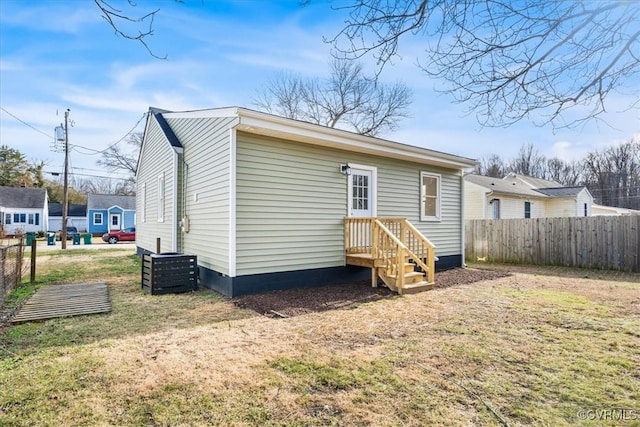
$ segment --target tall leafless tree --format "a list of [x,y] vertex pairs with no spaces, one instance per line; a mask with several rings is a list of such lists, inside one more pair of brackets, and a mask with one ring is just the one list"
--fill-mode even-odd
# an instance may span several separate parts
[[481,175],[486,176],[497,178],[503,178],[508,172],[506,169],[506,163],[499,155],[493,154],[489,156],[480,159],[474,171],[474,173]]
[[599,203],[610,206],[615,206],[634,209],[640,209],[640,141],[630,140],[622,144],[610,147],[602,151],[589,152],[584,161],[586,173],[586,183],[589,189]]
[[331,64],[331,73],[327,79],[309,79],[289,74],[281,75],[261,90],[254,100],[254,105],[263,111],[334,128],[350,130],[363,135],[376,136],[394,130],[401,119],[408,117],[408,109],[412,101],[412,94],[409,88],[399,82],[388,86],[364,75],[362,64],[345,60],[334,60]]
[[[336,8],[349,13],[346,25],[331,41],[337,57],[358,58],[371,53],[382,67],[398,55],[400,42],[409,37],[418,37],[424,40],[425,57],[419,59],[420,66],[428,75],[445,81],[443,90],[450,92],[458,102],[464,102],[483,125],[508,125],[526,118],[541,124],[551,123],[556,127],[571,126],[597,117],[604,112],[606,99],[617,88],[628,94],[639,94],[638,74],[640,69],[640,1],[583,0],[567,1],[545,0],[396,0],[352,0],[336,2]],[[629,107],[639,107],[637,101]]]
[[545,167],[546,159],[544,155],[540,154],[533,144],[529,143],[522,146],[515,158],[512,159],[508,167],[509,172],[535,177],[546,178],[546,172]]

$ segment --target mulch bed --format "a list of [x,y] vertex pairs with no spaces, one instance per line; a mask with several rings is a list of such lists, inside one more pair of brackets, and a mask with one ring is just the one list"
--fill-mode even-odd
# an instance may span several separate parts
[[[232,299],[233,303],[240,308],[249,309],[266,316],[277,318],[292,317],[309,313],[338,309],[345,309],[352,308],[357,304],[398,297],[396,293],[381,285],[376,288],[372,288],[369,281],[332,285],[310,288],[300,288],[242,296]],[[504,271],[494,271],[471,269],[456,268],[436,273],[436,288],[443,288],[456,285],[467,284],[485,280],[491,280],[512,275]]]

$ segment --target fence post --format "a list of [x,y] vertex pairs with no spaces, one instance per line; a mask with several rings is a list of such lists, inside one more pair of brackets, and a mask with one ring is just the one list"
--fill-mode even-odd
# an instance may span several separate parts
[[31,243],[31,263],[30,278],[30,282],[32,285],[35,281],[36,269],[36,239],[33,239]]

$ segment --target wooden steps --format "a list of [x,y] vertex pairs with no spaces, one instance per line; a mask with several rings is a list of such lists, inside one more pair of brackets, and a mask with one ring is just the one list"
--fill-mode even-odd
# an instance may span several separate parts
[[378,279],[382,280],[387,287],[400,294],[409,293],[415,293],[434,288],[435,281],[434,271],[435,267],[435,246],[427,239],[405,218],[345,218],[345,264],[371,268],[371,282],[373,287],[377,286]]

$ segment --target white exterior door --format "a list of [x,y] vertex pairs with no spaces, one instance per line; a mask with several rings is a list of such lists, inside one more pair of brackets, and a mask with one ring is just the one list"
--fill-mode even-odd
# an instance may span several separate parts
[[372,217],[376,215],[376,211],[375,202],[376,204],[375,191],[376,172],[375,168],[360,169],[356,167],[351,167],[351,174],[348,178],[348,217]]
[[120,230],[121,228],[120,223],[121,215],[119,214],[110,214],[109,230]]

